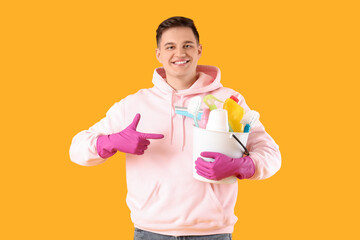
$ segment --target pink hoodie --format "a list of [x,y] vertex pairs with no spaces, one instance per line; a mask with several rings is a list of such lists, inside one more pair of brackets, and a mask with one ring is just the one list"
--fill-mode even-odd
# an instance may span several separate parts
[[[202,182],[193,178],[192,141],[192,119],[175,114],[175,106],[187,106],[189,99],[197,95],[203,97],[208,94],[212,94],[219,99],[224,100],[234,95],[239,99],[239,103],[247,112],[249,108],[240,94],[231,89],[223,87],[220,81],[220,70],[212,66],[198,66],[199,78],[189,89],[176,91],[166,83],[164,68],[157,68],[154,72],[153,79],[154,87],[147,89],[143,89],[113,105],[102,120],[90,128],[79,133],[74,137],[70,149],[70,159],[79,165],[92,166],[105,162],[96,152],[96,140],[99,135],[111,134],[121,131],[131,123],[136,113],[141,113],[141,118],[136,130],[143,132],[164,134],[165,138],[158,140],[152,140],[144,155],[138,155],[126,154],[126,172],[128,192],[126,200],[131,213],[131,218],[137,228],[157,233],[176,236],[183,235],[204,235],[224,233],[232,233],[237,219],[234,214],[234,210],[238,189],[238,184],[214,184]],[[251,130],[247,145],[248,149],[256,167],[255,175],[250,179],[262,179],[270,177],[280,169],[281,158],[278,146],[266,132],[262,124],[258,122]]]

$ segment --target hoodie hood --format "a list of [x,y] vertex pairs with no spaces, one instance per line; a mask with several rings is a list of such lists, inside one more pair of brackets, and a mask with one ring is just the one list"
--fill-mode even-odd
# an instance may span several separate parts
[[[178,93],[182,95],[186,95],[202,93],[212,91],[222,87],[222,85],[220,82],[221,75],[220,71],[217,67],[213,66],[202,65],[198,65],[197,68],[198,78],[190,88],[178,91]],[[152,82],[156,88],[163,92],[170,93],[176,92],[166,81],[166,76],[165,69],[162,67],[155,69]]]
[[[223,86],[220,82],[221,75],[220,71],[217,67],[213,66],[202,65],[198,65],[197,68],[198,77],[191,87],[187,89],[177,91],[170,86],[166,81],[166,76],[165,69],[162,67],[155,69],[152,82],[153,82],[155,88],[161,92],[168,102],[170,127],[170,135],[171,143],[173,142],[174,120],[175,114],[174,96],[180,97],[180,103],[177,104],[177,106],[185,107],[184,102],[189,98],[193,97],[197,94],[202,94],[213,91]],[[185,117],[183,117],[182,126],[182,150],[184,149],[185,143]]]

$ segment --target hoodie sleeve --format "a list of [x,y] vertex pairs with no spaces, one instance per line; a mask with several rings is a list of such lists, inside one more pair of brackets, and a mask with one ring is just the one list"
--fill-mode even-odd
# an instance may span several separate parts
[[[254,180],[259,180],[268,178],[275,174],[280,168],[281,164],[281,155],[278,146],[270,135],[266,132],[264,127],[259,120],[251,129],[247,143],[247,147],[249,151],[251,159],[254,161],[255,167],[255,174],[249,179]],[[249,111],[250,109],[247,105],[244,98],[241,95],[237,93],[237,96],[239,100],[239,104],[246,110],[244,111]]]
[[122,130],[122,126],[124,121],[123,106],[123,100],[119,102],[114,104],[109,110],[106,115],[107,116],[87,130],[82,131],[75,135],[72,141],[70,148],[70,157],[71,161],[77,164],[84,166],[94,166],[103,163],[108,159],[102,159],[98,154],[96,148],[96,144],[98,136],[110,134],[118,132]]

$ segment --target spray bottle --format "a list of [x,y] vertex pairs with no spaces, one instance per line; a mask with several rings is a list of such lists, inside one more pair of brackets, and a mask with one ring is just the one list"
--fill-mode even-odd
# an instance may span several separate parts
[[228,119],[229,123],[230,131],[232,130],[234,132],[243,132],[243,126],[240,122],[244,115],[244,110],[238,103],[239,100],[234,96],[229,97],[231,98],[226,99],[224,105],[223,104],[223,109],[227,110],[228,114]]

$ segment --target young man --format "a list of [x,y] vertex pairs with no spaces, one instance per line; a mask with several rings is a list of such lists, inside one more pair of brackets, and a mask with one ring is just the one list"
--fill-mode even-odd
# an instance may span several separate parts
[[[220,71],[217,67],[197,65],[202,52],[202,47],[199,43],[199,35],[192,20],[184,17],[172,17],[160,24],[157,30],[157,43],[156,56],[163,67],[155,69],[152,81],[155,87],[143,89],[113,105],[104,118],[89,129],[81,132],[74,137],[70,150],[71,160],[80,165],[93,166],[104,162],[118,151],[126,153],[126,171],[128,191],[126,202],[131,211],[131,218],[135,226],[135,239],[175,239],[174,236],[184,236],[183,239],[230,239],[237,219],[234,213],[238,184],[213,184],[196,180],[193,176],[192,143],[192,133],[193,119],[175,114],[175,106],[186,107],[190,99],[195,96],[203,97],[210,94],[224,100],[234,95],[239,99],[239,103],[247,112],[249,108],[240,94],[233,90],[222,86],[220,82]],[[279,170],[281,162],[279,149],[273,139],[266,133],[262,124],[258,122],[251,130],[247,144],[251,156],[235,159],[219,153],[203,153],[202,157],[210,157],[216,160],[212,163],[205,162],[201,157],[196,160],[196,167],[198,174],[207,178],[219,180],[231,176],[236,176],[240,179],[262,179],[270,177]]]

